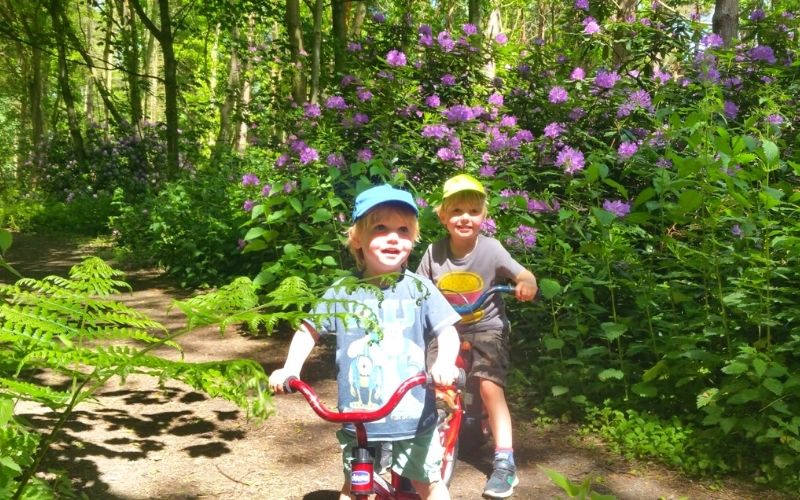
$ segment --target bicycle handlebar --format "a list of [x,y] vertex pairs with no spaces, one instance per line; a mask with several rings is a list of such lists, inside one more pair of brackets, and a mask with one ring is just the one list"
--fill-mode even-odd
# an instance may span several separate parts
[[[406,393],[416,386],[425,384],[430,386],[434,383],[430,375],[423,372],[421,372],[402,382],[385,404],[379,408],[369,411],[358,411],[346,412],[334,411],[326,407],[321,401],[313,389],[305,382],[293,376],[289,377],[284,384],[285,393],[299,392],[302,394],[316,414],[326,421],[341,423],[363,423],[375,421],[384,418],[394,410]],[[466,375],[463,370],[459,368],[459,377],[454,385],[459,388],[463,388],[466,380]]]
[[474,303],[457,306],[453,306],[456,312],[462,315],[472,313],[481,308],[486,301],[495,293],[511,293],[515,291],[515,287],[508,285],[495,285],[483,292]]

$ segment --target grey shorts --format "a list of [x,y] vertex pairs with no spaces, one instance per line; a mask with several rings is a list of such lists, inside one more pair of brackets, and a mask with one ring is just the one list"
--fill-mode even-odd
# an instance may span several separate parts
[[[462,348],[465,341],[471,344],[472,367],[468,375],[492,381],[504,388],[510,367],[510,350],[509,335],[507,331],[497,330],[490,330],[471,333],[461,334]],[[436,359],[438,348],[437,338],[429,343],[427,358],[429,368]]]

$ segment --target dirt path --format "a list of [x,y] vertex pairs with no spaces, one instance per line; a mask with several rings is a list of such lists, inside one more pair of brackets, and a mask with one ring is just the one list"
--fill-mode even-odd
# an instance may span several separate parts
[[[92,499],[336,499],[341,480],[340,453],[334,437],[335,425],[318,420],[299,395],[275,398],[275,415],[261,425],[248,421],[240,409],[222,400],[211,399],[178,382],[161,386],[148,377],[134,376],[121,385],[116,380],[100,393],[96,404],[81,405],[49,459],[48,467],[67,470],[75,487]],[[515,445],[521,480],[513,498],[548,499],[565,496],[561,490],[551,483],[539,466],[557,470],[576,482],[592,476],[600,482],[595,489],[622,499],[778,499],[782,496],[736,484],[711,485],[694,482],[655,465],[627,462],[581,440],[570,426],[537,427],[523,417],[515,420]],[[252,338],[232,332],[221,337],[215,328],[196,330],[181,339],[188,360],[251,358],[261,363],[268,372],[282,364],[288,345],[288,338]],[[102,248],[63,238],[17,235],[8,259],[25,276],[38,277],[48,274],[65,275],[69,267]],[[173,330],[182,327],[184,319],[177,311],[167,312],[172,299],[182,294],[154,271],[133,271],[129,279],[136,289],[121,300],[146,312]],[[479,499],[491,463],[485,452],[459,461],[450,494],[456,499]],[[331,353],[318,348],[305,368],[308,379],[328,403],[335,400]],[[35,426],[50,426],[54,414],[32,405],[19,405],[17,411]]]

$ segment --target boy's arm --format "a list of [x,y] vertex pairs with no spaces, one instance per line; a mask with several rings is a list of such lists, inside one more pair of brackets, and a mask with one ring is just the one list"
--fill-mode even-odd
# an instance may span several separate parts
[[292,339],[284,366],[284,367],[273,371],[269,378],[269,387],[276,393],[283,393],[285,380],[291,376],[299,377],[303,365],[319,338],[319,335],[313,327],[304,322],[295,333]]
[[536,279],[532,272],[526,269],[518,274],[514,279],[516,284],[515,291],[516,298],[521,301],[530,301],[534,300],[538,292],[538,287]]
[[430,370],[430,373],[436,383],[442,385],[452,385],[458,377],[458,370],[455,364],[460,345],[459,338],[456,328],[451,325],[441,332],[437,338],[438,344],[438,350],[437,357]]

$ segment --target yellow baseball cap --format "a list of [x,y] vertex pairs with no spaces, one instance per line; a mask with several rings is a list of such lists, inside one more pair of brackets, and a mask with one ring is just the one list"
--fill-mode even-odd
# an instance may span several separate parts
[[443,187],[443,199],[462,191],[476,191],[483,195],[486,194],[484,187],[477,179],[467,174],[459,174],[447,180]]

